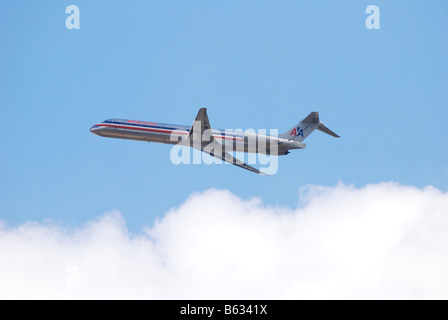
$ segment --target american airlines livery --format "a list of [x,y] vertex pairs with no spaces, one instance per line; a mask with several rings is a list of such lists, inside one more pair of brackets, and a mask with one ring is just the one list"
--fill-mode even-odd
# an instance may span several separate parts
[[269,155],[287,155],[291,149],[304,149],[306,145],[303,141],[316,129],[334,137],[340,137],[329,129],[320,121],[318,112],[312,112],[298,124],[281,135],[274,135],[258,134],[254,132],[240,132],[228,130],[211,129],[206,109],[201,107],[192,126],[177,125],[133,120],[117,119],[109,119],[93,126],[90,131],[95,134],[104,137],[154,142],[192,147],[226,162],[256,173],[265,175],[265,173],[253,167],[234,157],[231,152],[259,153]]

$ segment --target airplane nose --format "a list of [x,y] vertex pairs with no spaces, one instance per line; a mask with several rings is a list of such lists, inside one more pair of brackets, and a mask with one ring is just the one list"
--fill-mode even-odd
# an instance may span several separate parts
[[93,125],[90,129],[91,134],[92,133],[97,134],[97,133],[100,129],[100,126],[96,125],[94,127]]

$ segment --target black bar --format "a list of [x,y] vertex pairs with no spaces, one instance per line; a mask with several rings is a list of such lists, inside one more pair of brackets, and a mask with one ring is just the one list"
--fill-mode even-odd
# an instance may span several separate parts
[[287,301],[281,300],[187,300],[153,300],[144,302],[145,308],[149,307],[150,313],[159,314],[170,319],[267,319],[287,319],[292,315],[298,315],[298,306],[302,304],[300,301],[288,300]]

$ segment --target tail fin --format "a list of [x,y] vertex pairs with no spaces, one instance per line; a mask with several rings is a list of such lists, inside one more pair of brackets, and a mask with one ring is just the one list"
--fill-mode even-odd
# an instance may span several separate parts
[[319,119],[319,112],[312,112],[298,124],[283,134],[279,135],[279,137],[287,139],[301,142],[312,133],[316,129],[332,136],[339,138],[339,136],[335,133],[326,127]]

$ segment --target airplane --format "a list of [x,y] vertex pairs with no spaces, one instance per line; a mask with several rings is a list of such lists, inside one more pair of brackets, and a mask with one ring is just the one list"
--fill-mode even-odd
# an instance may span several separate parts
[[320,121],[318,112],[312,112],[295,126],[289,130],[277,136],[217,129],[212,129],[208,117],[206,108],[200,108],[192,126],[178,125],[134,120],[118,119],[109,119],[91,127],[90,131],[94,134],[104,137],[152,142],[189,146],[229,163],[255,173],[263,175],[267,174],[253,167],[234,157],[230,152],[235,151],[253,153],[261,153],[271,155],[289,155],[289,150],[298,149],[304,149],[306,145],[303,141],[316,129],[329,135],[338,138],[340,137],[328,128]]

